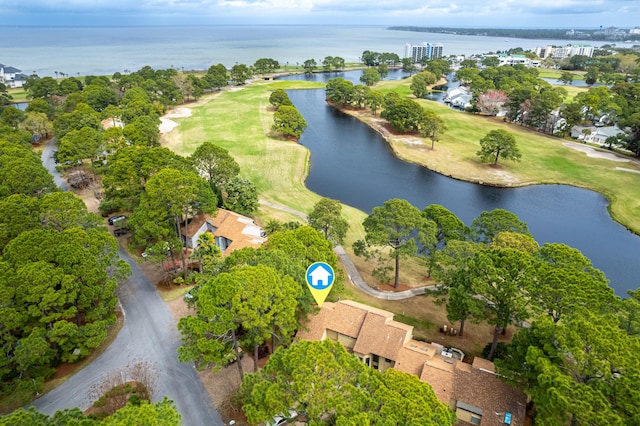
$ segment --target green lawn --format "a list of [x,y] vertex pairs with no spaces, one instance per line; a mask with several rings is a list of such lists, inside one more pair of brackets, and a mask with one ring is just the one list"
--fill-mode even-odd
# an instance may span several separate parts
[[579,93],[588,91],[589,88],[587,87],[582,86],[582,87],[570,85],[559,85],[561,86],[558,86],[563,88],[567,91],[568,95],[564,100],[565,103],[571,103],[577,94]]
[[[394,150],[402,158],[426,166],[443,174],[471,181],[516,186],[539,183],[559,183],[588,188],[600,192],[612,201],[610,209],[613,217],[635,232],[640,234],[640,175],[618,170],[617,166],[640,171],[640,167],[636,162],[624,163],[588,157],[582,152],[563,146],[565,140],[541,134],[519,126],[505,123],[500,119],[462,113],[435,102],[420,100],[423,106],[438,113],[449,128],[431,151],[429,141],[422,146],[393,141]],[[208,140],[227,148],[241,166],[242,174],[256,183],[263,199],[286,205],[307,213],[319,197],[305,188],[303,183],[308,165],[308,150],[296,143],[284,140],[271,132],[272,109],[268,103],[269,92],[275,88],[298,89],[322,87],[319,83],[277,81],[255,83],[235,91],[226,91],[200,106],[193,107],[193,117],[175,120],[181,123],[168,145],[180,154],[189,154],[203,141]],[[480,163],[476,156],[481,138],[492,129],[505,129],[514,134],[522,154],[522,162],[500,161],[498,168]],[[397,90],[408,95],[409,79],[381,83],[375,88],[382,91]],[[349,242],[358,237],[362,231],[359,225],[364,215],[348,212],[354,228],[348,238]]]
[[[271,131],[273,108],[268,102],[269,93],[277,88],[288,89],[306,89],[323,87],[324,83],[314,83],[294,81],[256,82],[238,89],[226,91],[197,106],[191,106],[193,116],[174,120],[181,124],[166,137],[166,145],[181,155],[190,155],[202,141],[210,141],[228,150],[241,167],[241,174],[256,184],[261,198],[273,202],[284,205],[303,212],[309,212],[320,197],[306,188],[304,184],[309,162],[309,153],[306,148],[294,142],[283,139]],[[352,224],[352,241],[359,237],[364,214],[354,209],[345,207]],[[282,221],[296,220],[301,221],[298,217],[262,207],[258,217],[264,219],[273,216]]]
[[26,102],[29,100],[27,94],[27,92],[22,88],[8,88],[7,93],[12,96],[14,102]]
[[[446,175],[454,176],[468,180],[488,182],[498,184],[505,181],[510,184],[517,185],[540,183],[559,183],[588,188],[601,193],[611,200],[610,212],[614,218],[636,233],[640,233],[640,174],[615,169],[619,167],[640,171],[640,165],[636,162],[621,163],[609,160],[588,157],[583,153],[563,145],[567,140],[544,135],[516,125],[505,123],[498,119],[471,115],[454,110],[434,102],[420,101],[426,108],[436,111],[444,120],[449,130],[442,136],[442,140],[437,143],[435,151],[427,150],[418,151],[406,145],[402,146],[401,155],[408,160],[424,164]],[[504,128],[514,134],[522,154],[522,161],[517,163],[501,160],[499,169],[480,163],[475,154],[479,148],[479,141],[489,130]]]
[[[640,171],[640,164],[635,161],[623,163],[588,157],[583,153],[563,145],[567,140],[545,135],[514,124],[506,124],[499,118],[474,115],[458,111],[436,102],[421,99],[420,102],[425,108],[435,111],[445,122],[448,129],[437,143],[432,152],[430,142],[420,145],[402,143],[401,138],[393,138],[392,146],[397,155],[405,160],[424,165],[443,174],[471,181],[502,185],[516,186],[540,183],[559,183],[592,189],[608,197],[611,202],[610,211],[614,219],[640,235],[640,174],[615,169],[619,167]],[[522,154],[522,161],[518,163],[501,160],[498,168],[478,162],[476,152],[480,149],[479,141],[489,130],[504,129],[514,134]],[[404,94],[409,94],[409,79],[381,83],[375,88],[383,91],[396,90]],[[570,95],[586,89],[567,86]]]
[[[393,140],[391,145],[400,157],[456,178],[500,184],[522,185],[537,183],[561,183],[590,188],[606,195],[612,202],[611,210],[614,217],[640,234],[640,175],[616,170],[618,166],[640,171],[640,166],[634,163],[619,163],[608,160],[589,158],[582,152],[563,146],[565,140],[543,135],[515,125],[506,124],[500,119],[477,116],[454,110],[435,102],[420,100],[422,105],[437,112],[447,124],[448,130],[432,151],[427,141],[422,147]],[[268,103],[269,93],[276,88],[289,89],[318,88],[323,84],[291,81],[261,82],[235,90],[222,92],[192,106],[193,117],[176,119],[181,125],[163,138],[163,143],[180,154],[188,155],[203,141],[211,141],[228,149],[241,166],[241,174],[257,184],[262,199],[281,204],[308,213],[320,197],[305,188],[303,183],[308,169],[309,155],[307,149],[293,142],[284,140],[271,132],[273,109]],[[414,325],[416,336],[428,340],[439,338],[433,324],[447,323],[443,308],[434,306],[429,300],[418,298],[395,302],[373,299],[357,291],[347,282],[341,297],[357,300],[395,312],[400,320]],[[505,128],[515,135],[524,159],[518,163],[503,161],[497,168],[480,163],[476,157],[480,139],[491,129]],[[343,213],[351,225],[344,246],[367,281],[376,282],[371,276],[372,264],[352,255],[351,244],[364,236],[362,224],[365,213],[345,205]],[[419,259],[404,261],[400,274],[402,282],[410,286],[424,285],[423,264]],[[478,353],[488,338],[484,337],[482,325],[470,324],[466,343],[455,341],[456,345],[469,353]],[[299,217],[262,205],[256,217],[264,222],[270,218],[301,221]],[[408,96],[408,80],[380,83],[375,89],[386,91],[397,90]]]
[[[539,74],[538,73],[539,78],[558,79],[561,75],[563,71],[562,70],[558,70],[543,68],[538,68]],[[574,76],[574,80],[583,80],[585,72],[583,71],[568,71]]]

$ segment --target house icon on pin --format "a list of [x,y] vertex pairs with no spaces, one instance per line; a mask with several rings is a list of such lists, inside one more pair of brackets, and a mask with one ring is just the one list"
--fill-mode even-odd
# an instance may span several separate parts
[[307,281],[309,285],[316,289],[324,289],[328,287],[333,283],[334,275],[331,267],[323,263],[317,263],[311,266],[307,273]]

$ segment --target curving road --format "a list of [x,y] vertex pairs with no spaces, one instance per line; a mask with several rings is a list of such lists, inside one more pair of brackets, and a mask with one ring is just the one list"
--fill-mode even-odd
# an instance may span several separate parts
[[172,314],[153,286],[146,278],[134,260],[121,249],[120,254],[131,266],[132,276],[119,286],[118,295],[125,313],[124,326],[108,349],[89,365],[78,372],[60,386],[36,400],[33,404],[38,411],[50,414],[65,408],[79,407],[84,411],[100,396],[97,391],[101,383],[107,375],[123,371],[126,376],[127,367],[139,362],[149,366],[155,377],[153,400],[159,402],[165,395],[173,400],[182,416],[182,423],[187,426],[216,425],[224,425],[213,405],[200,379],[192,365],[178,362],[176,351],[181,342]]
[[[85,411],[99,396],[98,391],[101,384],[108,375],[120,372],[126,376],[127,367],[137,363],[142,363],[149,366],[155,378],[155,385],[153,391],[153,401],[161,401],[165,395],[174,401],[182,417],[182,424],[186,426],[224,425],[219,414],[215,409],[199,377],[191,364],[180,363],[177,359],[177,349],[181,343],[175,321],[169,309],[133,259],[121,248],[120,255],[131,266],[132,276],[118,287],[117,293],[125,315],[124,326],[110,347],[94,361],[55,389],[42,396],[33,403],[37,410],[49,414],[61,409],[78,407]],[[60,180],[51,158],[53,147],[46,149],[42,153],[43,163],[54,177],[58,176],[56,183]]]

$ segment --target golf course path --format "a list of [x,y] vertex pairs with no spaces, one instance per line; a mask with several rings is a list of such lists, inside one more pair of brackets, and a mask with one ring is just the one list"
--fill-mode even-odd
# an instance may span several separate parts
[[[365,293],[378,299],[391,300],[400,300],[410,298],[419,295],[423,295],[427,289],[435,289],[435,286],[427,286],[419,287],[404,291],[399,292],[387,291],[382,291],[372,288],[367,284],[359,273],[353,262],[342,246],[336,245],[333,250],[341,261],[347,274],[349,281],[355,286]],[[294,214],[306,221],[308,217],[304,213],[282,205],[259,199],[259,203],[269,207]]]

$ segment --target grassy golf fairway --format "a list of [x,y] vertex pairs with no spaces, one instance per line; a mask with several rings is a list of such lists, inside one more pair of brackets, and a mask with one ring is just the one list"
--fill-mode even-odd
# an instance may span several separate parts
[[[462,112],[433,101],[419,100],[422,106],[437,113],[444,121],[448,129],[431,151],[431,141],[417,136],[392,135],[388,138],[393,149],[400,158],[429,168],[445,175],[469,181],[501,186],[519,186],[533,184],[566,184],[591,189],[605,195],[611,202],[609,209],[613,218],[634,232],[640,234],[640,175],[620,168],[640,172],[640,163],[635,161],[621,162],[589,157],[584,153],[563,144],[577,141],[549,136],[515,124],[505,124],[501,118],[481,116]],[[504,129],[515,135],[523,160],[517,163],[500,159],[497,166],[481,163],[476,153],[480,149],[479,140],[493,129]],[[393,90],[405,95],[409,92],[410,79],[382,82],[375,88],[384,92]],[[367,112],[352,114],[376,128],[376,118]],[[571,87],[577,91],[583,89]]]
[[[228,150],[241,167],[241,175],[249,179],[257,185],[260,198],[308,213],[321,197],[305,188],[304,181],[308,168],[309,150],[293,141],[286,140],[271,131],[273,120],[273,108],[268,101],[270,92],[280,87],[284,90],[295,88],[304,89],[325,87],[323,83],[313,83],[294,81],[277,81],[275,82],[257,82],[250,85],[237,87],[208,97],[195,104],[189,105],[192,112],[192,117],[173,119],[181,125],[162,137],[162,144],[182,155],[190,155],[203,141],[210,141]],[[345,206],[345,216],[352,222],[349,240],[354,241],[362,235],[361,223],[365,216],[362,212]],[[294,215],[264,206],[258,215],[260,219],[274,218],[281,221],[303,221]]]
[[210,141],[228,150],[241,167],[241,175],[249,179],[256,184],[261,197],[270,201],[286,205],[297,210],[306,211],[319,199],[305,188],[303,183],[309,154],[307,149],[294,142],[282,139],[271,131],[273,108],[268,101],[269,94],[274,88],[309,87],[309,84],[300,83],[292,84],[272,83],[256,83],[246,86],[241,86],[221,93],[210,100],[192,108],[192,117],[175,120],[181,124],[170,135],[165,145],[181,155],[190,155],[203,141]]
[[[640,175],[619,168],[640,171],[640,166],[635,162],[617,162],[606,159],[588,157],[585,153],[564,145],[568,140],[548,136],[514,124],[506,124],[501,119],[464,113],[435,102],[419,100],[425,108],[435,111],[445,122],[448,129],[431,151],[431,141],[415,136],[391,135],[390,142],[397,155],[404,160],[423,165],[442,174],[474,182],[496,185],[517,186],[540,183],[559,183],[588,188],[600,192],[611,200],[610,210],[614,218],[635,232],[640,234]],[[191,107],[194,116],[175,120],[181,125],[163,138],[163,144],[183,155],[189,155],[202,141],[211,141],[229,150],[241,167],[241,174],[251,180],[257,185],[261,198],[305,212],[310,210],[319,197],[303,187],[309,154],[306,148],[282,139],[271,131],[273,109],[268,102],[269,92],[275,89],[316,88],[323,84],[294,81],[260,82],[223,92]],[[514,134],[522,155],[522,161],[518,163],[502,160],[495,166],[481,163],[476,154],[480,147],[478,141],[493,129],[504,129]],[[359,226],[364,216],[349,208],[345,213],[353,225],[347,243],[352,242],[362,232]],[[375,88],[382,91],[395,90],[407,94],[410,79],[381,83]],[[375,127],[374,118],[367,112],[356,114],[364,121]]]

